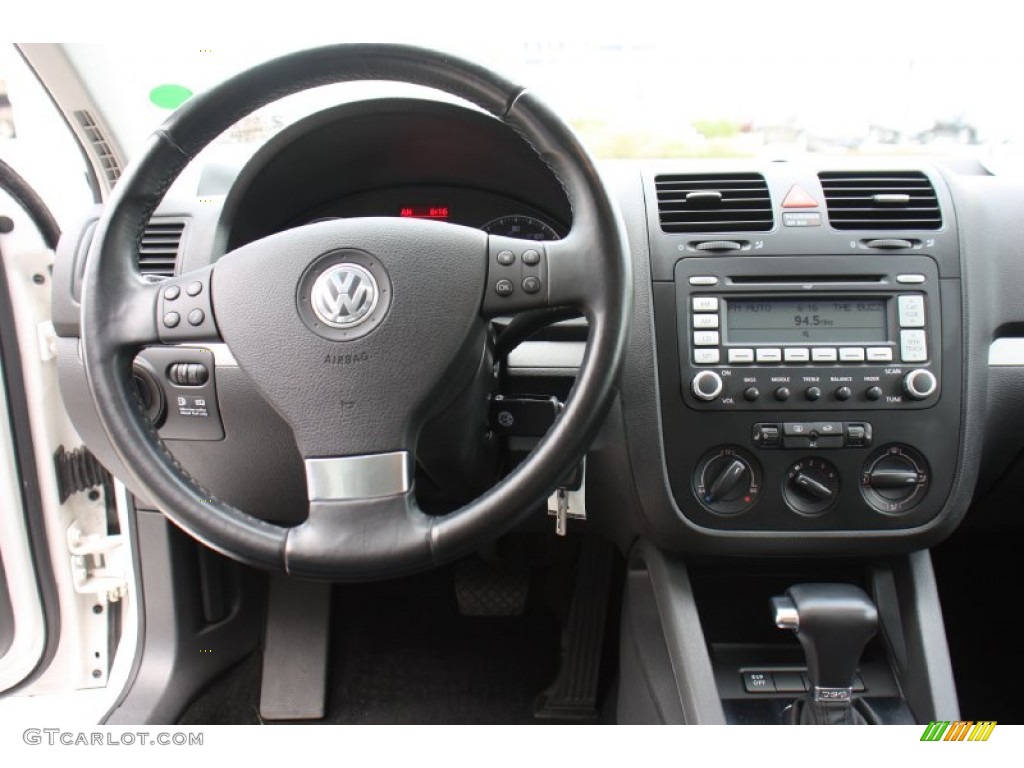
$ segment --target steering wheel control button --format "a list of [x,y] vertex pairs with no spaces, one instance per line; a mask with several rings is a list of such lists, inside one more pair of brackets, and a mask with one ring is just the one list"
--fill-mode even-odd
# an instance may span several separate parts
[[501,279],[495,284],[494,289],[495,293],[499,296],[506,297],[511,296],[514,292],[514,286],[511,280],[505,279]]
[[529,276],[524,279],[522,283],[522,290],[528,294],[536,294],[541,290],[542,284],[539,278],[533,276]]
[[902,384],[902,389],[907,396],[914,400],[922,400],[926,399],[935,393],[938,387],[938,383],[936,378],[932,372],[926,369],[917,369],[908,373],[904,378]]
[[836,389],[834,394],[836,399],[840,401],[844,401],[848,400],[852,397],[853,393],[850,387],[846,386],[843,386]]
[[171,286],[164,290],[164,298],[169,301],[176,300],[180,295],[181,291],[179,286],[175,285]]
[[691,390],[694,396],[701,401],[710,402],[717,398],[722,392],[724,388],[723,382],[718,373],[711,371],[701,371],[695,375],[691,383]]
[[822,395],[822,391],[818,386],[814,386],[806,388],[804,395],[806,400],[811,401],[817,401]]
[[541,259],[540,254],[537,250],[533,249],[528,249],[522,253],[522,260],[525,265],[530,266],[535,266],[539,264]]
[[759,498],[762,486],[760,467],[752,456],[738,448],[722,446],[706,453],[698,463],[693,476],[693,489],[697,498],[704,507],[717,514],[724,515],[736,515],[745,512],[754,506]]
[[694,350],[694,363],[700,365],[711,365],[720,363],[720,349],[699,348]]
[[188,296],[193,297],[198,296],[203,290],[203,283],[199,281],[195,281],[188,284],[186,288],[186,292]]
[[300,317],[309,329],[318,335],[334,341],[351,341],[362,337],[374,330],[384,320],[391,306],[393,294],[390,278],[382,263],[371,254],[361,250],[347,248],[326,253],[311,263],[299,280],[297,302]]
[[164,326],[168,328],[175,328],[181,323],[181,316],[178,312],[172,311],[164,314],[163,321]]
[[511,250],[502,250],[497,254],[496,259],[499,264],[503,266],[510,266],[515,263],[516,256]]
[[877,511],[890,514],[897,514],[908,511],[919,503],[927,493],[930,475],[927,463],[921,454],[908,446],[895,444],[881,447],[871,455],[865,464],[861,476],[861,491],[866,501]]
[[197,308],[190,311],[187,317],[188,323],[193,326],[199,326],[205,321],[205,313],[200,309]]

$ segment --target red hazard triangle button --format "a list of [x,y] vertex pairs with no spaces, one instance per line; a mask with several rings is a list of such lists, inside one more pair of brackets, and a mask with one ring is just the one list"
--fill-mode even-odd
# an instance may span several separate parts
[[811,195],[798,185],[794,185],[787,194],[782,203],[782,208],[815,208],[820,205]]

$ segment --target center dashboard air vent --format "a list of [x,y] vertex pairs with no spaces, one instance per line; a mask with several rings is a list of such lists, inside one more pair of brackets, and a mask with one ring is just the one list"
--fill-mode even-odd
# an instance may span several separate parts
[[660,175],[655,178],[660,223],[663,232],[670,233],[768,232],[774,227],[773,209],[767,185],[763,176],[756,173]]
[[186,225],[184,218],[153,217],[145,227],[139,247],[138,256],[139,270],[143,276],[157,277],[169,277],[173,275],[183,238]]
[[942,216],[935,190],[929,178],[920,171],[878,172],[819,172],[831,226],[840,230],[938,230],[942,225]]

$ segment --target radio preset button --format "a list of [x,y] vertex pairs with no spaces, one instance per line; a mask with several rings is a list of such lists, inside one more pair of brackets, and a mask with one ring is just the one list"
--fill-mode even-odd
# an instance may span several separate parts
[[775,348],[760,348],[756,350],[756,359],[758,363],[781,362],[782,358],[781,349]]
[[697,286],[709,286],[718,284],[719,281],[717,277],[713,276],[691,276],[689,279],[689,284]]
[[880,347],[878,348],[867,348],[866,353],[866,359],[870,362],[891,362],[893,358],[893,350],[888,347]]
[[812,348],[811,353],[812,360],[815,362],[835,362],[837,359],[837,350],[834,348],[821,347],[819,348]]
[[862,348],[839,348],[839,360],[843,362],[863,362],[865,359],[865,350]]
[[822,396],[822,391],[819,387],[813,386],[806,389],[804,394],[806,399],[809,401],[816,401]]
[[914,363],[919,362],[923,362],[927,360],[927,353],[926,332],[923,330],[901,330],[900,337],[901,355],[903,362]]
[[853,393],[850,387],[842,386],[835,390],[835,396],[837,400],[844,401],[849,400]]
[[728,360],[730,364],[745,363],[754,363],[754,353],[753,349],[744,348],[728,349]]
[[925,328],[924,298],[920,295],[902,295],[898,297],[898,312],[900,325],[904,328]]
[[924,274],[907,273],[909,274],[899,274],[896,278],[897,282],[903,284],[922,284],[927,280]]
[[694,344],[696,346],[718,346],[719,342],[719,333],[716,331],[698,331],[693,334]]
[[716,364],[720,362],[720,351],[717,349],[703,348],[694,350],[694,360],[696,364],[704,364],[702,365]]
[[717,312],[719,308],[719,299],[716,297],[698,296],[692,298],[692,308],[694,312]]
[[810,351],[806,348],[786,348],[784,351],[784,358],[786,362],[808,362],[810,358]]
[[719,326],[719,316],[716,314],[697,314],[693,316],[693,327],[699,329],[717,329]]
[[787,387],[783,386],[775,389],[774,395],[775,399],[779,401],[785,401],[789,399],[791,395],[791,390]]

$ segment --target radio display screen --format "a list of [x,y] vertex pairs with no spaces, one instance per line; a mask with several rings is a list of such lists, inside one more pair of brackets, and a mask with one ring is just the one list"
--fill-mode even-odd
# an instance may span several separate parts
[[731,299],[726,300],[726,338],[729,343],[764,343],[787,344],[811,343],[884,342],[888,341],[886,303],[885,299],[865,299],[829,298],[825,300],[760,298],[754,299]]

